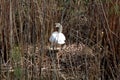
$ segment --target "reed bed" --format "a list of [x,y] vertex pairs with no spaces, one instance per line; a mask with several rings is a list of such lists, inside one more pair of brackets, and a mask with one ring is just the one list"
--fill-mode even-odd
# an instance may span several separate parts
[[[61,0],[0,0],[0,79],[3,80],[119,80],[120,78],[120,20],[120,1],[118,0]],[[56,22],[60,22],[63,26],[63,32],[65,35],[67,40],[64,49],[59,51],[57,50],[52,51],[47,48],[50,46],[49,40],[50,34],[54,31],[54,27]]]

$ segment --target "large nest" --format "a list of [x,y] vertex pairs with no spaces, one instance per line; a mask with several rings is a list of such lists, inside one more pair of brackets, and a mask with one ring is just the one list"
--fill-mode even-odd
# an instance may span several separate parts
[[[46,62],[50,61],[51,59],[51,64],[54,64],[50,66],[50,65],[47,64],[45,68],[45,66],[44,66],[43,70],[46,74],[48,70],[48,69],[52,71],[54,71],[55,70],[59,75],[60,76],[65,79],[66,79],[70,80],[68,78],[75,80],[76,79],[75,77],[80,78],[81,75],[82,79],[84,74],[85,76],[86,72],[87,71],[88,71],[95,75],[96,75],[96,74],[98,71],[96,66],[98,65],[96,64],[95,63],[95,54],[92,49],[85,45],[81,43],[80,44],[76,44],[66,45],[66,47],[64,47],[64,49],[57,51],[50,51],[46,54],[49,54],[49,59],[46,61],[44,61],[44,64],[46,64]],[[54,54],[54,58],[53,59],[53,54]],[[50,55],[51,53],[52,55]],[[47,67],[49,66],[49,68]],[[89,73],[88,75],[90,75]]]

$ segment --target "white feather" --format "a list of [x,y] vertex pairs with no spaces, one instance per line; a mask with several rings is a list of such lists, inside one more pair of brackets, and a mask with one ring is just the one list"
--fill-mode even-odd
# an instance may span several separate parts
[[53,32],[49,39],[49,40],[51,43],[64,44],[66,39],[63,33],[55,31],[56,32]]
[[63,33],[62,32],[62,25],[59,23],[55,23],[56,27],[60,28],[58,30],[58,31],[53,32],[50,37],[49,40],[51,42],[52,46],[56,44],[60,44],[60,45],[65,43],[66,38],[65,37]]

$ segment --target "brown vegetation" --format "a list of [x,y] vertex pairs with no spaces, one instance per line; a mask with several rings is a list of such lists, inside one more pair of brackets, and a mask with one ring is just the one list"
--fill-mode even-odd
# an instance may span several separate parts
[[[0,0],[0,79],[4,80],[8,79],[15,80],[13,79],[22,80],[32,80],[36,79],[47,80],[105,80],[119,80],[120,76],[120,18],[120,1],[118,0],[61,0]],[[53,30],[55,22],[60,22],[63,26],[63,32],[66,37],[66,47],[62,50],[56,51],[52,50],[52,51],[47,48],[47,46],[50,46],[49,41],[49,37]]]

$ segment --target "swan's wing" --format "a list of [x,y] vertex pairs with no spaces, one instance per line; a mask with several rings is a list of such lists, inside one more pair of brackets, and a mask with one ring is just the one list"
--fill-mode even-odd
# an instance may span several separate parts
[[63,40],[66,40],[65,35],[63,33],[59,33],[59,38]]
[[50,37],[49,40],[51,42],[57,42],[57,38],[58,32],[53,32]]
[[64,44],[66,39],[63,33],[59,33],[58,36],[58,44]]
[[53,32],[49,39],[49,41],[53,43],[64,44],[66,39],[63,33],[59,33],[56,31],[57,32]]

